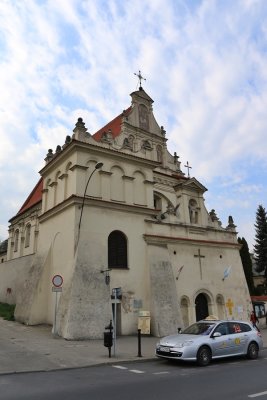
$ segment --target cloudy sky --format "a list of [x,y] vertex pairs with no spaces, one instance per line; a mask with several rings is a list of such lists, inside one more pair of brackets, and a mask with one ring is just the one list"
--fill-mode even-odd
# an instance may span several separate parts
[[91,134],[130,105],[130,93],[138,88],[138,82],[134,73],[140,70],[146,79],[142,86],[154,100],[154,113],[159,125],[164,125],[167,133],[169,151],[178,153],[183,166],[188,160],[192,167],[191,174],[209,189],[205,197],[208,211],[215,209],[224,227],[232,214],[240,236],[244,236],[253,250],[255,214],[259,204],[267,206],[267,0],[31,0],[0,0],[0,200],[0,240],[7,238],[8,220],[15,215],[40,177],[37,173],[42,167],[48,149],[64,143],[66,134],[71,134],[78,117],[82,116]]

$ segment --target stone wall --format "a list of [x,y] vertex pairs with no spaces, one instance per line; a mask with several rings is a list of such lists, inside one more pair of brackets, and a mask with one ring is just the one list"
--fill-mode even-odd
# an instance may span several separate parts
[[29,276],[29,272],[32,264],[33,259],[33,255],[29,255],[15,260],[11,260],[0,264],[0,277],[1,275],[0,284],[0,302],[12,304],[16,304],[20,291],[23,287],[25,282],[26,277]]
[[149,258],[151,287],[151,324],[152,334],[155,336],[160,337],[171,334],[177,333],[177,329],[182,326],[180,311],[178,304],[178,300],[173,273],[172,264],[171,264],[167,247],[153,246],[149,245]]

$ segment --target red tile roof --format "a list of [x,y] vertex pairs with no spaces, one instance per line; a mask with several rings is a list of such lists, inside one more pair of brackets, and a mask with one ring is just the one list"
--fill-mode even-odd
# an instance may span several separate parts
[[18,215],[22,213],[33,206],[42,200],[43,179],[44,178],[40,178],[40,179],[20,209],[17,214]]
[[116,117],[111,121],[99,130],[93,135],[93,137],[96,141],[100,141],[104,132],[108,133],[109,129],[111,131],[113,138],[118,137],[121,131],[121,125],[123,116],[128,116],[131,110],[131,107],[130,107],[122,113]]

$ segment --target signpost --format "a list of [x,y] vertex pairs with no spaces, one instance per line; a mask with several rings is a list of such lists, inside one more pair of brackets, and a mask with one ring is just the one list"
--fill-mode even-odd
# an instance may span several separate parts
[[63,279],[61,275],[54,275],[52,279],[52,285],[53,283],[52,292],[55,292],[55,303],[54,318],[54,322],[52,332],[54,336],[57,336],[57,315],[58,297],[58,292],[62,292],[62,289]]

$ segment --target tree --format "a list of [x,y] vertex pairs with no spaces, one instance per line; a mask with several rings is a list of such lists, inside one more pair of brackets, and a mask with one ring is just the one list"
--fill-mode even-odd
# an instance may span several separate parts
[[242,246],[240,250],[240,254],[243,267],[250,295],[253,295],[255,290],[254,285],[253,279],[252,262],[250,254],[248,245],[244,237],[238,239],[238,244],[239,242]]
[[256,218],[255,229],[256,233],[255,238],[254,253],[255,259],[257,266],[257,272],[262,272],[263,270],[265,274],[265,278],[267,278],[267,216],[265,208],[261,205],[259,205],[256,214]]

